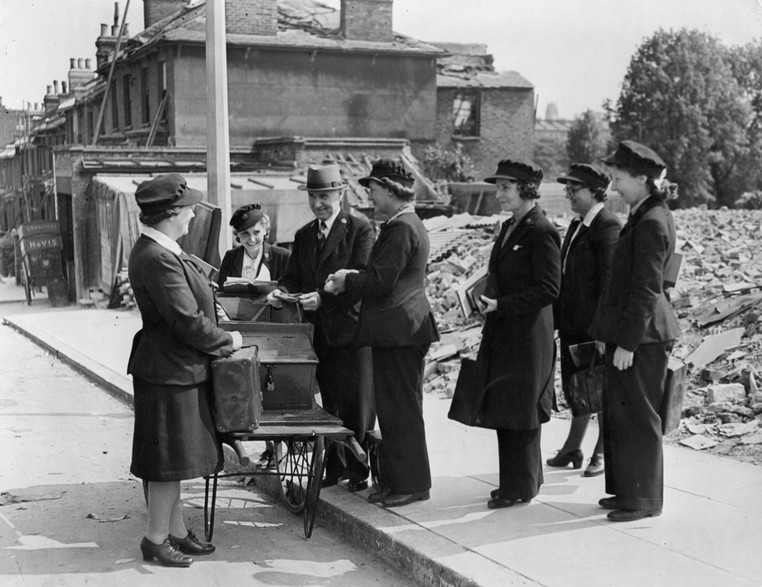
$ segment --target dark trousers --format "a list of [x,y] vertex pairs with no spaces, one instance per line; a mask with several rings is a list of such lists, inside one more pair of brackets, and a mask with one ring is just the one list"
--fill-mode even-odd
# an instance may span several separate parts
[[497,429],[499,460],[499,486],[500,496],[507,499],[532,499],[537,495],[544,480],[543,473],[541,449],[541,426],[535,429],[523,430]]
[[[367,347],[333,347],[324,342],[318,342],[317,331],[315,347],[319,362],[316,372],[316,377],[320,390],[323,407],[329,413],[341,419],[344,426],[353,431],[357,442],[363,444],[367,431],[374,429],[376,417],[372,394],[372,372],[371,349]],[[368,479],[369,466],[358,461],[355,455],[338,443],[328,442],[326,448],[326,476],[340,478],[345,477],[355,482]]]
[[622,371],[615,368],[612,363],[615,345],[607,344],[605,371],[606,378],[603,396],[603,419],[605,474],[605,491],[615,496],[620,507],[627,509],[658,509],[663,507],[663,460],[662,427],[660,413],[669,358],[674,342],[665,342],[640,345],[635,352],[632,367]]
[[405,494],[421,492],[431,488],[431,476],[426,441],[422,407],[423,393],[422,389],[424,360],[429,344],[404,347],[373,347],[373,379],[378,421],[382,437],[381,448],[381,458],[384,464],[385,481],[395,494]]

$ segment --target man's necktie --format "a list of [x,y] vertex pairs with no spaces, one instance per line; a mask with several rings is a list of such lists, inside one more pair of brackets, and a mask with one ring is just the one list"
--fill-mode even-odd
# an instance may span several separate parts
[[317,237],[318,243],[318,252],[322,249],[326,239],[327,227],[325,221],[320,221],[318,233]]

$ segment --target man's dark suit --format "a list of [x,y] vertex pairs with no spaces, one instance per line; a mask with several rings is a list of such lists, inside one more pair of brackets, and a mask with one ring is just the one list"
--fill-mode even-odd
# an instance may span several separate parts
[[[664,270],[675,249],[675,230],[673,218],[665,202],[648,196],[631,216],[621,232],[612,261],[611,276],[594,321],[593,334],[596,339],[607,343],[606,360],[606,386],[603,398],[604,451],[606,484],[606,492],[616,496],[620,508],[643,510],[661,509],[663,501],[663,459],[660,411],[669,355],[680,329],[664,291]],[[616,346],[634,352],[632,367],[621,371],[613,366],[612,360]]]
[[[262,265],[268,268],[272,281],[277,281],[284,272],[291,252],[284,248],[264,243],[263,248]],[[241,277],[242,273],[245,250],[243,246],[239,246],[226,252],[221,263],[217,282],[221,288],[228,277]]]
[[[346,427],[355,432],[356,440],[362,444],[366,432],[375,425],[375,412],[372,399],[370,349],[357,347],[358,298],[345,294],[334,296],[323,291],[327,276],[341,269],[364,270],[373,244],[373,232],[369,222],[364,218],[350,215],[340,210],[322,247],[318,252],[318,219],[311,221],[296,232],[290,259],[278,286],[282,290],[293,293],[307,293],[317,291],[321,299],[321,308],[316,312],[305,312],[305,317],[315,325],[314,344],[319,363],[316,374],[324,408],[341,419]],[[346,471],[342,471],[341,456],[332,448],[327,455],[326,475],[333,478],[345,475],[354,481],[366,480],[368,473],[367,467],[356,460],[350,453],[346,453]]]
[[382,437],[382,458],[386,481],[393,494],[408,494],[426,491],[432,487],[422,409],[422,378],[424,358],[430,344],[440,337],[425,292],[425,278],[429,252],[428,235],[420,219],[412,210],[392,219],[384,225],[374,246],[365,272],[346,275],[345,288],[348,294],[362,297],[359,341],[373,348],[373,377],[377,410]]

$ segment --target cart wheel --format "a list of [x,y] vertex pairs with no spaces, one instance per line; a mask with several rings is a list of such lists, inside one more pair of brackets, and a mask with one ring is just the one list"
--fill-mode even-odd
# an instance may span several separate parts
[[311,536],[316,515],[322,483],[325,461],[324,438],[320,435],[316,440],[312,459],[311,474],[308,482],[304,513],[304,527],[305,537],[309,539]]
[[290,440],[275,442],[275,456],[276,468],[279,481],[279,492],[287,508],[294,513],[300,513],[304,509],[314,457],[316,451],[321,453],[325,450],[322,436],[312,440]]

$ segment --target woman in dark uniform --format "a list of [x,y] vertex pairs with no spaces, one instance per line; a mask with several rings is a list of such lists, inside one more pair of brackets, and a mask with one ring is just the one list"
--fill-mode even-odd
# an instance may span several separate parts
[[135,417],[131,473],[147,482],[148,527],[140,546],[145,561],[156,560],[167,566],[190,566],[193,555],[204,555],[215,551],[212,545],[198,541],[193,533],[187,530],[183,519],[180,498],[180,481],[207,476],[222,469],[222,449],[216,439],[211,414],[210,362],[215,357],[224,357],[241,347],[242,338],[239,332],[226,332],[217,326],[212,285],[198,266],[181,249],[175,241],[188,232],[195,204],[203,199],[202,193],[189,187],[180,175],[169,173],[139,184],[135,194],[144,228],[130,255],[129,278],[142,319],[143,327],[135,336],[127,370],[133,377]]
[[555,349],[552,305],[558,295],[560,286],[560,235],[536,203],[543,174],[541,169],[531,162],[507,159],[499,162],[496,173],[484,180],[497,185],[497,197],[504,210],[512,213],[512,218],[504,223],[491,254],[486,288],[481,300],[486,318],[477,359],[478,377],[483,390],[483,399],[475,425],[497,430],[499,458],[499,488],[493,491],[487,505],[491,509],[509,507],[520,501],[527,503],[536,496],[543,481],[540,439],[542,424],[550,419],[554,390]]
[[423,415],[423,378],[424,358],[431,343],[440,338],[425,292],[425,280],[429,251],[428,232],[414,211],[414,178],[401,164],[392,160],[380,159],[373,164],[370,175],[360,179],[359,183],[368,189],[376,218],[387,218],[370,253],[366,271],[360,272],[339,271],[329,276],[325,291],[344,292],[362,299],[359,330],[359,344],[372,347],[373,381],[378,422],[382,434],[381,455],[386,486],[369,495],[369,501],[388,507],[395,507],[430,498],[431,478]]
[[[609,179],[604,172],[588,164],[572,164],[567,174],[559,178],[558,182],[563,183],[572,211],[577,215],[570,225],[561,248],[562,281],[560,295],[554,306],[555,326],[559,334],[559,339],[562,389],[569,405],[569,383],[572,375],[577,369],[571,356],[570,347],[577,344],[592,343],[590,328],[602,291],[608,281],[611,259],[621,226],[620,222],[615,215],[604,207]],[[546,461],[551,467],[564,467],[571,463],[575,469],[581,468],[583,458],[581,447],[591,416],[589,414],[572,418],[569,432],[565,442],[556,455]],[[599,414],[598,423],[599,431],[594,450],[584,474],[587,478],[604,473],[603,442],[601,419]]]
[[236,238],[241,245],[226,252],[221,263],[218,279],[218,284],[222,289],[228,277],[245,277],[252,281],[278,281],[284,272],[290,256],[290,251],[266,242],[271,226],[270,218],[262,209],[259,204],[250,204],[238,208],[233,214],[229,223],[232,228]]
[[606,493],[613,495],[598,501],[603,508],[615,510],[607,515],[611,521],[630,521],[661,514],[663,505],[663,462],[662,427],[659,411],[663,396],[669,356],[680,329],[664,290],[664,271],[675,249],[675,225],[665,200],[676,196],[676,187],[665,180],[666,166],[661,158],[648,147],[633,141],[623,141],[612,155],[603,160],[612,170],[612,186],[630,206],[630,215],[621,232],[614,252],[610,279],[594,322],[593,335],[605,344],[605,367],[606,385],[603,396],[603,414]]

